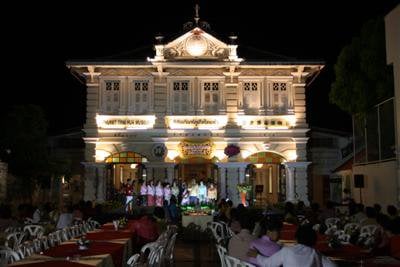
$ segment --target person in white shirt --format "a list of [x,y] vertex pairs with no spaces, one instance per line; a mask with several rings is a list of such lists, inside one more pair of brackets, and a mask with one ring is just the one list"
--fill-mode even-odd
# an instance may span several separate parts
[[[305,267],[336,267],[336,264],[312,248],[315,244],[317,240],[317,236],[311,225],[303,225],[298,228],[296,235],[297,245],[284,247],[276,253],[270,257],[266,257],[259,254],[257,255],[257,259],[259,266],[268,267],[277,267],[281,266],[286,267],[294,267],[298,266]],[[257,252],[253,250],[249,250],[248,256],[253,256],[257,254]]]
[[198,188],[198,197],[200,204],[205,203],[207,198],[207,188],[203,181],[200,181],[200,184]]
[[33,223],[39,223],[39,222],[41,219],[41,212],[40,208],[37,208],[33,214],[33,221],[32,219]]
[[72,209],[69,207],[65,206],[63,209],[63,210],[59,217],[56,228],[58,229],[62,229],[68,227],[72,225],[73,219]]

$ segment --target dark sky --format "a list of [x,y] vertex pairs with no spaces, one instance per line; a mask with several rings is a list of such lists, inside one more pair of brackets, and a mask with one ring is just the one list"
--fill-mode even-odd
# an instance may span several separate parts
[[[37,0],[30,4],[14,1],[13,5],[1,8],[8,17],[2,16],[2,34],[3,70],[0,103],[2,114],[13,104],[35,103],[43,107],[49,122],[49,133],[56,133],[68,128],[81,127],[84,121],[85,105],[85,87],[70,75],[64,64],[65,60],[102,57],[151,46],[157,31],[167,35],[175,35],[181,32],[183,23],[193,18],[195,1],[109,1],[105,4],[98,1],[53,1],[54,3],[39,4]],[[223,37],[234,31],[239,37],[239,45],[255,47],[259,49],[300,59],[323,59],[327,65],[320,75],[308,89],[307,96],[308,120],[310,125],[335,129],[351,130],[350,117],[328,103],[328,95],[333,77],[333,66],[342,47],[350,42],[352,37],[358,34],[362,24],[370,18],[386,14],[399,2],[394,0],[369,1],[226,1],[200,1],[200,17],[210,23],[212,31]]]

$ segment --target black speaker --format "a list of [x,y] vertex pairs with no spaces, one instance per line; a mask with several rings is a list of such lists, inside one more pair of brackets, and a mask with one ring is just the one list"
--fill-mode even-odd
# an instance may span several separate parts
[[255,189],[256,193],[262,193],[263,191],[263,185],[256,185]]
[[364,188],[364,175],[362,174],[355,174],[354,177],[354,187],[357,188]]

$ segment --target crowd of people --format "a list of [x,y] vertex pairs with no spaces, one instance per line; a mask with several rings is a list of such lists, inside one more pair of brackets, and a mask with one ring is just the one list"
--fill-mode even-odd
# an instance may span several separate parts
[[162,183],[160,180],[156,183],[152,180],[146,182],[141,180],[137,185],[135,180],[128,179],[126,184],[123,184],[121,190],[126,196],[126,203],[134,203],[139,206],[156,206],[161,207],[165,205],[169,205],[172,199],[175,199],[175,202],[184,205],[192,204],[191,205],[210,203],[214,203],[217,198],[217,189],[212,182],[207,184],[202,181],[198,184],[194,178],[188,183],[174,180],[172,184],[166,182]]
[[[392,205],[388,205],[384,213],[380,205],[376,204],[372,207],[365,207],[361,204],[350,201],[346,207],[338,207],[332,202],[328,202],[322,210],[317,203],[313,203],[310,207],[306,207],[300,200],[296,205],[286,201],[283,211],[269,206],[261,215],[241,205],[233,209],[231,202],[219,201],[219,220],[227,222],[231,229],[235,233],[228,243],[227,248],[229,255],[257,266],[337,266],[314,248],[319,234],[323,234],[326,230],[325,220],[329,218],[339,218],[345,222],[354,222],[361,226],[368,225],[377,225],[380,234],[373,247],[368,249],[375,255],[389,255],[400,259],[400,247],[393,253],[393,248],[389,249],[389,238],[400,234],[400,217],[397,208]],[[284,224],[295,225],[297,230],[295,234],[296,242],[295,246],[283,246],[278,241]],[[320,226],[317,231],[315,225]]]

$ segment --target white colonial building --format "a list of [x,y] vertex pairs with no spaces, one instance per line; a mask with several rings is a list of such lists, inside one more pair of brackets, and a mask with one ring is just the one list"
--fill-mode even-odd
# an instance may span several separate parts
[[161,36],[156,37],[155,55],[147,60],[136,60],[132,58],[115,61],[68,61],[67,65],[73,73],[85,77],[87,88],[87,116],[84,128],[86,149],[85,158],[85,200],[105,201],[109,189],[117,188],[128,179],[152,179],[166,181],[196,179],[212,180],[218,185],[219,197],[226,197],[238,202],[237,184],[245,182],[254,184],[253,198],[264,203],[285,200],[302,200],[308,203],[307,166],[306,149],[308,126],[306,122],[305,89],[310,78],[314,78],[323,67],[321,62],[305,62],[292,60],[270,61],[260,58],[256,62],[240,58],[234,36],[226,43],[209,34],[207,24],[196,19],[194,23],[186,24],[187,32],[174,40],[164,43]]

